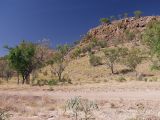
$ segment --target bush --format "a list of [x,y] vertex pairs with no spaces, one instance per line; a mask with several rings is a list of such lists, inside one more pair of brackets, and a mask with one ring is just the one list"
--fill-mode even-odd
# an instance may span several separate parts
[[128,54],[124,60],[124,64],[128,67],[133,71],[135,71],[135,70],[137,66],[137,65],[141,63],[143,59],[141,55],[141,51],[138,49],[134,48],[130,50],[129,49]]
[[76,58],[81,56],[80,55],[82,52],[81,48],[76,48],[73,52],[71,56],[72,58]]
[[10,113],[9,115],[6,110],[0,109],[0,120],[6,120],[10,117]]
[[48,83],[49,86],[57,85],[58,83],[58,81],[53,79],[51,80],[49,80]]
[[92,48],[90,44],[82,48],[82,53],[91,52]]
[[136,18],[140,18],[142,14],[142,11],[138,10],[134,12],[135,19]]
[[127,80],[122,76],[117,79],[116,80],[116,81],[121,82],[125,82]]
[[107,42],[105,41],[98,41],[97,45],[101,47],[102,48],[108,47],[107,46]]
[[102,65],[102,59],[98,56],[96,56],[92,54],[91,53],[89,61],[92,66],[95,66]]
[[129,31],[130,30],[126,30],[125,33],[126,37],[128,41],[132,41],[135,37],[135,34],[134,33]]
[[110,23],[110,20],[107,18],[101,18],[100,21],[103,25],[104,24]]
[[120,56],[120,49],[118,48],[108,48],[103,51],[105,55],[106,64],[110,69],[112,73],[113,75],[114,73],[114,67],[117,61],[118,63]]
[[36,85],[41,86],[48,85],[48,81],[46,80],[40,79],[42,80],[37,80],[37,81]]
[[79,97],[75,97],[75,98],[68,100],[65,107],[65,113],[67,110],[71,110],[72,114],[73,114],[74,120],[87,120],[94,119],[92,111],[96,110],[98,109],[98,105],[92,101],[86,100],[88,99],[83,99]]

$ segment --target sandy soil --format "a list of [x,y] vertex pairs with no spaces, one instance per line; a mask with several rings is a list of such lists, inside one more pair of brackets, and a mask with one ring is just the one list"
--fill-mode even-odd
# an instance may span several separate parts
[[53,91],[49,91],[48,87],[41,87],[19,86],[0,86],[0,108],[7,109],[9,110],[9,113],[12,113],[11,120],[73,120],[70,112],[64,112],[64,106],[67,100],[74,97],[79,96],[94,101],[99,105],[99,109],[92,112],[96,120],[137,120],[141,119],[152,120],[160,120],[160,83],[156,82],[127,82],[125,83],[110,83],[81,85],[61,86],[55,86]]

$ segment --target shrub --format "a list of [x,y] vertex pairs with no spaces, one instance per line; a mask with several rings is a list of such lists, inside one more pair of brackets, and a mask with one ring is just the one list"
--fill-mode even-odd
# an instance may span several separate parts
[[157,82],[158,80],[158,78],[157,77],[153,77],[148,80],[150,82]]
[[135,19],[136,18],[140,18],[142,14],[142,11],[138,10],[134,12]]
[[79,47],[75,49],[72,54],[71,57],[74,58],[80,57],[80,55],[82,52],[81,47],[80,49]]
[[155,20],[153,21],[151,21],[144,32],[144,34],[142,36],[143,40],[142,38],[142,42],[144,42],[146,46],[147,45],[149,47],[152,58],[153,65],[152,69],[160,70],[160,41],[159,43],[160,39],[160,33],[159,35],[160,31],[160,22]]
[[37,81],[36,85],[41,86],[47,85],[48,83],[48,81],[46,80],[40,79],[42,80],[37,80]]
[[112,73],[113,75],[114,73],[114,66],[117,61],[119,61],[119,57],[120,53],[119,48],[109,48],[105,50],[104,51],[105,57],[107,66],[109,67]]
[[58,81],[53,79],[51,80],[49,80],[48,83],[49,86],[57,85],[58,83]]
[[97,66],[102,64],[102,59],[98,56],[93,55],[95,54],[91,54],[90,57],[89,61],[92,66]]
[[125,82],[127,80],[122,76],[117,79],[116,80],[116,81],[121,82]]
[[126,30],[125,33],[126,37],[128,41],[132,41],[135,37],[135,34],[134,33],[129,31],[130,30]]
[[132,71],[136,71],[135,70],[137,66],[137,65],[141,63],[143,59],[141,55],[141,51],[138,49],[134,48],[128,51],[128,55],[126,57],[124,61],[124,64],[129,67]]
[[0,109],[0,120],[8,120],[10,116],[10,114],[8,114],[6,110]]
[[51,91],[53,91],[53,86],[58,84],[58,81],[53,79],[48,81],[49,89]]
[[98,41],[97,45],[98,43],[98,47],[99,45],[102,49],[103,48],[107,47],[107,42],[105,41]]
[[106,24],[110,23],[110,20],[107,18],[101,18],[100,21],[102,24]]
[[88,99],[83,99],[79,97],[75,97],[75,98],[68,100],[65,107],[65,113],[67,110],[71,110],[72,113],[75,120],[79,120],[79,118],[82,120],[82,119],[87,120],[94,119],[92,111],[96,110],[98,109],[98,105],[92,101],[86,100]]
[[92,48],[90,44],[82,48],[82,53],[91,52]]

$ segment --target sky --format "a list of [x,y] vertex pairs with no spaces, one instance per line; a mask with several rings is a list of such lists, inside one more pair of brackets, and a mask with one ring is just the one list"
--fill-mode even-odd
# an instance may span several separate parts
[[126,12],[132,15],[133,11],[138,10],[143,11],[143,16],[150,15],[160,15],[160,0],[0,0],[0,56],[7,54],[7,50],[4,49],[3,46],[6,45],[13,47],[19,43],[23,40],[29,41],[36,42],[45,38],[49,39],[52,43],[52,47],[54,47],[58,44],[69,44],[75,41],[80,39],[82,35],[86,34],[88,30],[100,24],[99,19],[104,17],[113,16],[111,15],[117,16]]

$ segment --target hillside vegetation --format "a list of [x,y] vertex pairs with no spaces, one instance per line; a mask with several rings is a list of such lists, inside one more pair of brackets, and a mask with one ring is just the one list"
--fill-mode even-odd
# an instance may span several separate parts
[[101,25],[88,31],[88,32],[80,41],[76,41],[73,45],[60,45],[55,49],[50,48],[49,41],[41,41],[37,43],[34,43],[23,41],[18,45],[14,47],[5,46],[9,53],[5,56],[0,58],[0,120],[7,120],[9,117],[12,120],[80,120],[107,120],[105,119],[114,120],[159,120],[159,113],[160,109],[159,104],[160,94],[160,85],[157,83],[160,82],[160,76],[159,72],[160,68],[160,16],[151,16],[141,17],[142,11],[134,11],[135,17],[129,17],[126,12],[124,19],[116,20],[113,15],[109,18],[100,18]]
[[[19,63],[15,63],[15,59],[19,60],[19,56],[14,55],[18,50],[12,48],[6,47],[10,52],[9,58],[5,63],[4,61],[8,56],[1,59],[2,68],[1,76],[7,78],[7,80],[13,76],[14,80],[17,75],[23,78],[23,84],[30,76],[30,83],[37,84],[42,84],[40,83],[49,84],[43,81],[55,81],[55,85],[57,83],[56,81],[80,84],[83,83],[90,83],[97,82],[95,83],[104,82],[120,81],[135,80],[144,80],[146,81],[159,80],[159,77],[157,69],[153,71],[151,68],[156,68],[157,58],[155,62],[155,55],[152,51],[148,44],[149,41],[146,42],[146,38],[148,38],[150,30],[155,23],[159,26],[158,22],[160,18],[159,16],[148,16],[144,17],[134,17],[126,18],[119,20],[108,21],[102,20],[104,23],[97,27],[92,29],[83,37],[81,41],[70,47],[68,45],[60,46],[54,52],[47,47],[48,43],[46,42],[37,44],[32,47],[28,43],[24,41],[19,47],[19,51],[27,49],[27,44],[30,48],[28,52],[24,54],[27,58],[21,67]],[[9,66],[12,65],[12,70],[5,70],[8,61]],[[28,67],[28,69],[24,70],[24,66]],[[35,53],[35,55],[29,54],[31,53]],[[158,48],[154,47],[159,50],[159,45]]]

